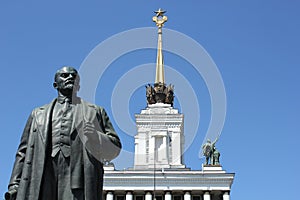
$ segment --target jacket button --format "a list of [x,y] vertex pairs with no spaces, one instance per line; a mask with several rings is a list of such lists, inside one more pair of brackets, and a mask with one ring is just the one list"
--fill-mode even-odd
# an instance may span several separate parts
[[33,132],[36,132],[38,130],[35,128],[34,127]]
[[31,161],[29,159],[26,163],[30,165],[31,163]]
[[29,179],[26,177],[24,178],[22,179],[26,181]]

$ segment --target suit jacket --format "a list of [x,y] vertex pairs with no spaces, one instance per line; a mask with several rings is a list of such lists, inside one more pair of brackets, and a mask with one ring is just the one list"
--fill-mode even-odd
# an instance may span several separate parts
[[[71,188],[75,189],[79,188],[84,189],[84,195],[86,200],[97,200],[102,198],[103,172],[103,166],[101,160],[110,160],[116,157],[120,153],[121,145],[119,138],[115,132],[104,109],[100,107],[80,99],[78,104],[75,108],[70,136],[70,142],[71,154],[70,158],[71,182]],[[55,98],[51,103],[33,110],[27,122],[18,148],[10,182],[8,187],[17,187],[17,200],[38,200],[40,191],[42,176],[43,178],[44,167],[46,160],[49,155],[47,154],[48,144],[52,137],[51,127],[52,113],[56,100]],[[90,145],[91,138],[87,135],[94,137],[98,134],[99,142],[97,147],[95,144]],[[91,133],[86,134],[84,128],[87,123],[95,130]]]

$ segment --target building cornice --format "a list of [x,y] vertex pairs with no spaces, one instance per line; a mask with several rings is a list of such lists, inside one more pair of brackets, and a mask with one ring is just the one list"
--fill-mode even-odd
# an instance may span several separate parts
[[[155,189],[164,191],[169,190],[187,190],[191,191],[196,190],[220,190],[225,191],[230,190],[234,177],[234,173],[226,173],[225,171],[209,172],[201,171],[177,170],[172,171],[155,171]],[[146,170],[125,170],[121,171],[105,171],[104,178],[104,190],[129,190],[134,188],[135,191],[140,190],[153,190],[154,180],[154,171]]]

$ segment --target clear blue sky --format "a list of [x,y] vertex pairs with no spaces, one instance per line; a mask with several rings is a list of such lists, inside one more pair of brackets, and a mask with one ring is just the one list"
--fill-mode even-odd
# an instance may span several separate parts
[[[0,1],[0,42],[1,90],[0,119],[1,123],[0,160],[0,196],[6,191],[19,140],[27,118],[33,108],[49,102],[56,96],[56,91],[52,88],[53,76],[56,70],[64,65],[71,65],[79,69],[84,60],[95,47],[115,34],[136,28],[155,27],[151,19],[154,11],[160,7],[167,10],[168,21],[164,27],[183,33],[197,42],[206,50],[218,67],[225,86],[227,101],[226,121],[217,145],[221,153],[221,163],[226,171],[236,173],[231,195],[236,200],[270,199],[274,200],[295,199],[299,196],[300,164],[299,154],[300,128],[300,61],[299,57],[300,49],[300,1],[294,0],[282,1],[278,0],[226,1],[206,1],[202,0],[182,1],[135,0],[131,1],[95,1],[59,0],[47,1],[29,0],[25,1]],[[120,136],[126,151],[132,152],[134,145],[132,135],[123,132],[119,124],[114,121],[113,113],[112,98],[112,91],[122,76],[137,66],[155,62],[156,56],[155,50],[146,48],[121,55],[108,66],[96,89],[96,103],[106,108]],[[189,81],[198,99],[201,115],[199,129],[185,153],[185,164],[193,169],[200,169],[203,159],[199,159],[198,153],[209,124],[211,112],[210,94],[204,81],[187,60],[165,51],[165,64],[175,69]],[[134,121],[133,116],[146,106],[144,88],[141,84],[128,99],[118,99],[130,102],[127,109]],[[108,53],[119,51],[123,46],[139,41],[131,40],[120,42],[119,49],[106,48]],[[156,35],[150,37],[142,35],[138,37],[156,43]],[[181,87],[175,85],[175,95],[179,98],[182,91],[176,89]],[[175,100],[175,106],[181,110],[179,100]],[[148,78],[154,81],[154,75],[150,74]],[[167,83],[172,79],[166,74]],[[133,166],[129,160],[128,167]],[[136,79],[144,79],[138,75]],[[182,97],[184,102],[188,97]],[[192,113],[183,113],[187,116]]]

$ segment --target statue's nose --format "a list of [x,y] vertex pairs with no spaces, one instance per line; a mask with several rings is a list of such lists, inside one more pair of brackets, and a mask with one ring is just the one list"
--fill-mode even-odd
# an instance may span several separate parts
[[67,78],[70,79],[75,79],[76,75],[73,74],[69,74]]

